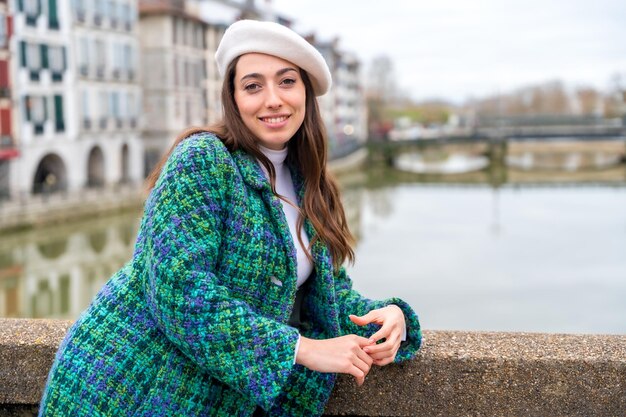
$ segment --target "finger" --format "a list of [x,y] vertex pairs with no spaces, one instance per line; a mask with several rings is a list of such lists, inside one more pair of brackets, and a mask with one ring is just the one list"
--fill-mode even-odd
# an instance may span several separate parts
[[352,366],[348,372],[350,374],[354,377],[356,381],[359,386],[363,384],[365,379],[365,373],[357,367],[356,366]]
[[392,349],[374,354],[370,354],[373,359],[373,364],[375,365],[382,366],[386,364],[390,363],[394,361],[400,346],[399,341]]
[[354,315],[353,314],[349,315],[349,319],[354,323],[360,326],[361,326],[374,322],[379,322],[379,318],[378,315],[375,310],[373,310],[362,316],[358,316]]
[[370,370],[371,366],[372,365],[370,365],[373,361],[370,357],[370,364],[363,360],[359,358],[356,358],[353,362],[353,366],[355,366],[360,370],[362,371],[364,376],[368,374]]
[[378,360],[377,360],[373,363],[377,366],[384,366],[394,362],[395,356],[394,354],[393,356],[389,356],[385,358]]
[[361,360],[368,364],[368,366],[372,367],[371,366],[373,359],[368,353],[361,349],[359,349],[357,353],[357,357]]
[[382,339],[387,339],[382,343],[386,343],[391,340],[395,340],[401,336],[401,330],[392,325],[383,325],[378,331],[369,337],[369,340],[371,344],[370,347],[375,344]]
[[360,348],[370,345],[370,341],[369,338],[364,337],[356,335],[353,335],[354,339]]
[[384,342],[377,344],[369,345],[363,348],[366,353],[370,355],[386,351],[391,351],[395,349],[399,348],[400,343],[399,343],[399,336],[395,335],[390,335]]
[[379,361],[387,358],[391,356],[392,356],[393,352],[391,351],[383,351],[385,352],[381,352],[373,354],[370,355],[373,364],[375,364]]
[[372,353],[381,352],[387,350],[393,349],[400,346],[400,336],[393,334],[386,338],[384,342],[378,343],[371,345],[367,345],[362,349],[369,354]]

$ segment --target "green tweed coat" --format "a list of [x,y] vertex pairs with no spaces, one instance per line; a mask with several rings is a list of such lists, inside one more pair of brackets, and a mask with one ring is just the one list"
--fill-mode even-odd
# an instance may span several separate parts
[[[293,362],[298,330],[287,325],[296,292],[296,252],[279,198],[275,197],[256,160],[241,151],[230,153],[215,135],[201,132],[186,139],[174,150],[147,201],[132,260],[109,280],[63,340],[49,375],[40,410],[40,416],[251,416],[258,404],[272,416],[321,416],[337,376],[315,372]],[[327,338],[348,334],[371,335],[378,326],[357,327],[348,318],[348,314],[360,315],[389,304],[400,305],[407,319],[407,341],[402,343],[396,361],[412,358],[421,344],[419,319],[407,304],[396,298],[380,301],[367,300],[351,289],[352,282],[343,269],[334,272],[328,249],[320,241],[311,248],[315,266],[304,308],[309,326],[301,330],[306,337]],[[301,198],[303,183],[296,173],[293,180]],[[311,237],[315,232],[309,223],[305,228]]]

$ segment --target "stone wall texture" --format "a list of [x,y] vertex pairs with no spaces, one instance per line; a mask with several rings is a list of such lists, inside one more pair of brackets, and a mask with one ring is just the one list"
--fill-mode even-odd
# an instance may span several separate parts
[[[626,335],[579,335],[436,331],[425,331],[424,347],[415,359],[405,363],[372,369],[363,386],[359,388],[350,377],[341,375],[325,411],[327,415],[376,416],[626,416]],[[54,354],[71,322],[54,320],[0,319],[0,416],[31,416],[36,414],[37,407]]]

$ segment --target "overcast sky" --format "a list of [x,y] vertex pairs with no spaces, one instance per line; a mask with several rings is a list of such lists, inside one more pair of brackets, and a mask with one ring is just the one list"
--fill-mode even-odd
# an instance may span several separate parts
[[607,90],[612,74],[622,73],[622,82],[626,84],[626,0],[323,0],[272,0],[276,13],[295,19],[295,29],[304,34],[315,31],[324,41],[339,36],[341,48],[355,53],[367,66],[376,55],[387,54],[394,62],[398,85],[414,99],[443,98],[460,102],[468,98],[510,91],[518,87],[560,78],[570,86],[587,85]]

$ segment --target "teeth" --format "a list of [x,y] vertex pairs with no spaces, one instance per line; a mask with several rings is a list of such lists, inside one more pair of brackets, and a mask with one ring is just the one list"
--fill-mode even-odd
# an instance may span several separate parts
[[268,123],[273,124],[282,122],[288,118],[285,116],[281,117],[269,118],[264,118],[263,120]]

